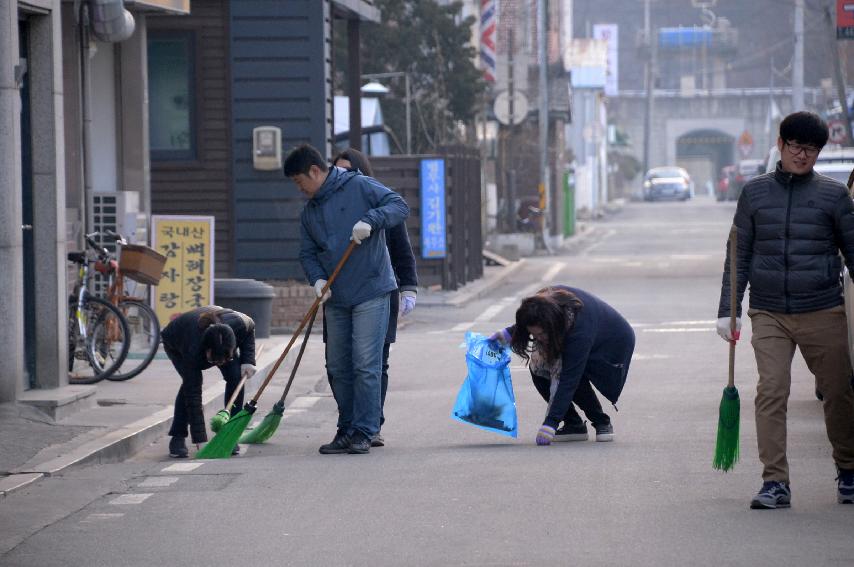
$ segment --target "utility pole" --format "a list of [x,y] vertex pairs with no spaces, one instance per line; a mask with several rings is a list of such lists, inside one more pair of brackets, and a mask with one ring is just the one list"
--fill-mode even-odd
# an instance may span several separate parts
[[653,38],[651,26],[650,0],[644,0],[644,25],[645,41],[649,50],[646,69],[646,104],[644,118],[643,147],[643,169],[642,173],[644,174],[650,169],[650,153],[651,131],[654,97],[654,83],[657,45],[656,38]]
[[826,5],[824,13],[825,19],[827,26],[827,35],[830,42],[831,50],[830,50],[833,61],[836,88],[841,108],[842,118],[844,122],[846,131],[847,139],[845,145],[850,146],[854,145],[854,133],[852,133],[851,116],[850,118],[846,92],[846,88],[842,71],[833,19],[830,6]]
[[547,227],[551,225],[549,221],[552,214],[550,206],[550,187],[548,167],[548,116],[549,112],[548,103],[548,80],[547,37],[548,31],[547,27],[546,0],[538,0],[537,6],[538,32],[539,86],[539,141],[540,163],[540,194],[544,196],[543,235],[546,247],[548,248]]
[[793,111],[799,111],[804,109],[804,0],[795,0],[794,28],[795,42],[795,47],[792,74],[792,101]]
[[512,146],[513,141],[512,136],[515,119],[514,98],[515,94],[514,89],[514,52],[515,48],[514,37],[514,30],[512,24],[508,28],[508,94],[509,98],[508,105],[509,124],[507,127],[504,146],[504,161],[505,167],[509,162],[511,167],[507,171],[507,189],[508,199],[507,222],[508,231],[513,233],[516,229],[516,220],[517,212],[515,203],[516,199],[516,177],[515,164],[513,160],[510,156],[513,152],[508,150],[508,146]]

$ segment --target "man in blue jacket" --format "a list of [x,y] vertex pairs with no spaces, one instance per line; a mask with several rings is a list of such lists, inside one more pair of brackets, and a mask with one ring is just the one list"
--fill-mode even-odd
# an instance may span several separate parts
[[[333,441],[319,448],[322,454],[348,453],[361,454],[370,452],[371,440],[379,433],[381,408],[380,380],[383,348],[389,317],[389,296],[397,287],[385,240],[385,230],[403,222],[409,214],[408,206],[401,197],[372,178],[327,165],[318,151],[308,144],[297,147],[287,156],[283,171],[309,199],[301,213],[301,241],[300,260],[308,281],[325,304],[327,343],[327,365],[335,383],[334,390],[339,412],[338,429]],[[340,272],[329,291],[321,298],[323,288],[351,240],[359,245]]]

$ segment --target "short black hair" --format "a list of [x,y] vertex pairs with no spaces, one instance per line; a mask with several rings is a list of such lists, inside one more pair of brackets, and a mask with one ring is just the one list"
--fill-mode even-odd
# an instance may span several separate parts
[[301,144],[293,149],[288,155],[284,163],[284,176],[291,177],[301,174],[307,175],[312,165],[318,166],[322,172],[328,172],[328,167],[326,162],[318,150],[309,144]]
[[232,357],[236,348],[236,338],[234,333],[229,325],[222,323],[216,323],[206,328],[203,334],[202,343],[205,351],[211,350],[211,359],[214,361],[226,361]]
[[826,123],[820,116],[815,113],[807,111],[798,111],[786,116],[780,125],[779,134],[783,141],[787,142],[792,141],[802,144],[806,144],[814,146],[820,149],[825,146],[829,138],[829,130]]

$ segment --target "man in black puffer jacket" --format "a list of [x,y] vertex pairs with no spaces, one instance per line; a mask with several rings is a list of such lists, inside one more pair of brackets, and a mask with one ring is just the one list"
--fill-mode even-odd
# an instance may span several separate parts
[[825,422],[838,472],[838,502],[854,504],[854,394],[849,381],[852,371],[848,352],[847,329],[840,275],[840,251],[850,272],[854,273],[854,207],[845,186],[812,170],[819,152],[828,140],[828,126],[813,112],[795,112],[781,122],[778,146],[781,156],[775,171],[755,178],[746,184],[738,202],[734,223],[737,230],[737,314],[735,337],[730,332],[730,291],[729,258],[725,261],[717,325],[718,333],[727,341],[739,339],[742,294],[749,283],[753,346],[759,374],[755,410],[759,456],[763,464],[763,487],[750,503],[753,509],[770,509],[790,506],[789,470],[786,455],[786,413],[791,381],[791,361],[798,346],[824,397]]

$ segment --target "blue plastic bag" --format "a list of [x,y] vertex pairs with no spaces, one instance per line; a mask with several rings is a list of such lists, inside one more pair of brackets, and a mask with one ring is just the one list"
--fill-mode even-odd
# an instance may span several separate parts
[[509,367],[511,357],[509,348],[490,341],[484,336],[478,333],[467,332],[465,337],[466,355],[468,374],[460,389],[451,416],[455,419],[491,431],[516,438],[518,431],[516,407]]

